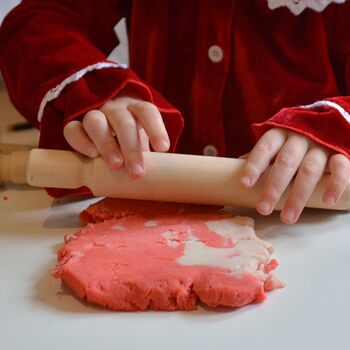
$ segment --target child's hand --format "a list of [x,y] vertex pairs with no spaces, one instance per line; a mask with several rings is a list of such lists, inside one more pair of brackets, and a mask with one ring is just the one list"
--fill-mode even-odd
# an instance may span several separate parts
[[82,121],[72,121],[67,124],[64,129],[64,136],[71,147],[77,151],[93,158],[100,154],[106,163],[112,168],[117,169],[124,165],[128,170],[130,176],[136,178],[141,177],[145,171],[143,162],[142,151],[149,151],[151,145],[155,151],[163,152],[168,151],[170,145],[169,138],[160,113],[155,105],[135,98],[125,96],[121,96],[109,101],[98,110],[94,110],[90,111],[84,116]]
[[244,187],[252,187],[261,175],[273,161],[265,182],[262,193],[257,205],[257,211],[263,215],[269,215],[275,207],[285,189],[292,179],[296,175],[290,194],[281,212],[281,220],[285,223],[291,224],[297,221],[307,201],[327,167],[331,175],[322,199],[329,205],[333,205],[337,203],[349,181],[350,175],[350,162],[344,155],[331,152],[303,135],[286,130],[276,128],[270,130],[263,135],[249,154],[241,175],[241,182]]

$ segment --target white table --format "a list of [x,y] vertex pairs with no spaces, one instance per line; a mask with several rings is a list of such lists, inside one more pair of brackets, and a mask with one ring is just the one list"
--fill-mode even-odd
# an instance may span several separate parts
[[56,263],[56,251],[62,244],[64,234],[76,231],[81,226],[77,215],[84,207],[97,200],[77,198],[58,202],[49,198],[43,190],[20,186],[7,185],[0,193],[0,349],[8,350],[73,349],[202,349],[281,349],[285,350],[312,349],[349,349],[350,321],[350,273],[350,214],[315,210],[306,210],[299,224],[291,226],[281,225],[276,214],[268,218],[258,217],[252,210],[238,210],[240,214],[254,216],[258,233],[275,245],[276,251],[274,255],[281,264],[276,274],[287,283],[287,288],[269,293],[264,303],[235,310],[211,310],[202,308],[193,312],[144,312],[124,313],[107,311],[81,302],[62,287],[60,281],[49,276]]

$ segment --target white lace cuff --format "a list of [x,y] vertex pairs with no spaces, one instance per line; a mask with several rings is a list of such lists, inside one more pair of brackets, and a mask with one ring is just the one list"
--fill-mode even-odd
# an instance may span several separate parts
[[73,74],[65,79],[59,84],[55,87],[48,91],[42,100],[40,104],[39,110],[37,115],[37,119],[39,123],[41,122],[46,105],[51,101],[57,98],[67,85],[77,81],[89,72],[106,68],[120,68],[125,69],[128,67],[124,64],[121,64],[109,62],[100,62],[86,67]]
[[349,112],[344,109],[343,107],[336,103],[332,101],[324,100],[320,100],[308,105],[300,106],[301,108],[310,109],[327,106],[333,108],[337,110],[348,123],[350,123],[350,116]]
[[318,12],[322,12],[329,4],[334,3],[343,3],[347,0],[267,0],[269,8],[273,10],[274,9],[280,7],[287,7],[294,15],[298,15],[302,12],[307,8],[309,8]]

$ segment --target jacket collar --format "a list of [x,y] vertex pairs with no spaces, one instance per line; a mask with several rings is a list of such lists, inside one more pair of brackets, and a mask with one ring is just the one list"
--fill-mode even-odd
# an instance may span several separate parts
[[302,12],[307,8],[311,9],[318,12],[322,12],[329,4],[334,3],[343,3],[347,0],[267,0],[269,8],[273,10],[280,7],[287,7],[294,15],[298,15]]

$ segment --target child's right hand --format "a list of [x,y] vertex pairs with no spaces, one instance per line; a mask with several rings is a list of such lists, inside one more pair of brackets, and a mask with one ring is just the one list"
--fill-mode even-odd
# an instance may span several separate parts
[[170,144],[168,135],[160,113],[156,106],[151,103],[131,97],[125,96],[119,96],[109,101],[97,110],[92,110],[85,114],[82,121],[71,121],[63,128],[64,136],[71,147],[77,151],[92,158],[96,157],[100,154],[108,166],[114,169],[118,169],[124,165],[127,169],[130,176],[136,178],[141,177],[145,172],[143,160],[142,151],[149,151],[151,145],[154,150],[160,152],[165,152],[169,150]]

